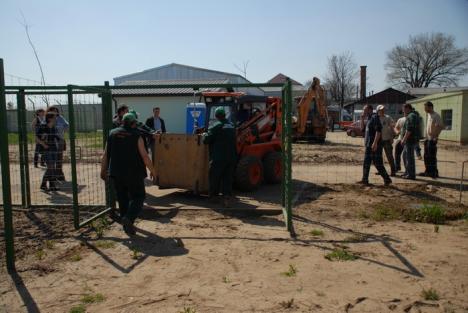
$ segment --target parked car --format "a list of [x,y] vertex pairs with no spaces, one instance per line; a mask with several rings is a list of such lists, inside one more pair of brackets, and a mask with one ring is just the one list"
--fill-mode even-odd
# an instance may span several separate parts
[[352,124],[345,127],[347,135],[353,137],[364,137],[364,133],[362,130],[360,124],[362,123],[359,121],[357,121],[353,123]]

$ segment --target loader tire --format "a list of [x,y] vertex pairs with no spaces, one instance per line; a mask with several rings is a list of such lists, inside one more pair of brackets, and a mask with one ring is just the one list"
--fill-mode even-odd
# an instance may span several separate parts
[[281,182],[283,177],[283,171],[282,156],[281,152],[270,152],[264,157],[263,162],[264,174],[264,178],[267,183],[273,184],[277,184]]
[[257,189],[261,184],[263,180],[263,168],[262,164],[258,158],[254,156],[245,156],[240,159],[237,165],[235,176],[235,180],[237,188],[242,191],[253,191]]

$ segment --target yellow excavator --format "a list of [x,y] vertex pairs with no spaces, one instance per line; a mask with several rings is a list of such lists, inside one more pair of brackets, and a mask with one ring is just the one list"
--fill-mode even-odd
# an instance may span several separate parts
[[326,138],[326,134],[328,122],[328,117],[326,103],[326,99],[324,90],[320,84],[320,80],[316,77],[314,77],[311,85],[303,96],[295,98],[297,104],[296,109],[295,116],[293,116],[293,142],[302,141],[324,143]]

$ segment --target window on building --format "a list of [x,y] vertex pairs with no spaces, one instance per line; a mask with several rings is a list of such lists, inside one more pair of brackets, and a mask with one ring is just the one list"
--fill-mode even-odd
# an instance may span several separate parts
[[443,123],[445,127],[445,130],[452,130],[452,110],[442,110],[441,112],[441,116]]

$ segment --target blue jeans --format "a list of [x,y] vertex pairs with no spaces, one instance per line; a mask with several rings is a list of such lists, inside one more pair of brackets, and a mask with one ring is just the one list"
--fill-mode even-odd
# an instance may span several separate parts
[[414,178],[416,177],[415,156],[415,152],[416,146],[419,144],[415,143],[407,143],[404,145],[403,154],[403,159],[405,167],[405,175],[406,175],[410,178]]

